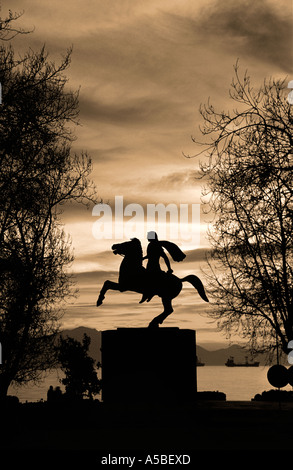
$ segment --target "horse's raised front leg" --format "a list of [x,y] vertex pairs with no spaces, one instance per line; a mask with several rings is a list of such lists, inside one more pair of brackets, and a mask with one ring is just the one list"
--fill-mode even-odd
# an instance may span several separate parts
[[99,295],[97,302],[97,307],[101,305],[102,304],[105,297],[106,292],[110,289],[113,290],[120,290],[119,283],[107,280],[104,283]]
[[162,324],[166,317],[172,313],[173,311],[171,299],[167,298],[162,298],[162,302],[164,307],[164,309],[163,313],[162,313],[156,317],[149,323],[148,327],[152,328],[154,327],[155,328],[159,327],[159,324]]

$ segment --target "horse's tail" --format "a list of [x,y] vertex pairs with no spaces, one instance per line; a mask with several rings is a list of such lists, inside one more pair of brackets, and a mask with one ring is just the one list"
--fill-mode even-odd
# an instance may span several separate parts
[[198,292],[201,297],[204,301],[209,302],[209,300],[206,295],[204,287],[201,280],[196,276],[194,275],[188,275],[181,279],[182,283],[186,281],[192,284],[195,289],[197,289]]

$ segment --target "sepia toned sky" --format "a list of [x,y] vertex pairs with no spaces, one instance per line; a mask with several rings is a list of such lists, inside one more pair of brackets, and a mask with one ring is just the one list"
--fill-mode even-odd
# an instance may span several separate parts
[[[123,196],[124,204],[135,203],[145,208],[150,203],[200,204],[202,182],[196,179],[199,158],[185,158],[197,154],[199,150],[190,137],[200,138],[200,123],[199,106],[209,98],[218,110],[234,106],[229,100],[228,91],[233,74],[233,66],[238,58],[241,74],[247,69],[256,87],[266,78],[292,78],[292,2],[285,0],[142,0],[72,0],[67,2],[30,0],[1,1],[3,16],[8,9],[25,12],[19,22],[24,28],[33,29],[31,34],[14,38],[13,47],[21,53],[30,47],[35,51],[45,44],[52,60],[59,61],[67,48],[73,46],[72,62],[67,74],[70,88],[80,88],[80,126],[76,131],[75,151],[87,150],[93,161],[93,177],[98,189],[98,196],[113,207],[115,196]],[[159,299],[139,306],[140,294],[109,292],[105,304],[98,309],[94,306],[99,291],[105,279],[116,280],[121,258],[112,254],[111,247],[115,240],[96,240],[92,234],[93,223],[98,219],[83,207],[72,207],[64,212],[65,229],[71,236],[75,255],[74,270],[80,292],[78,299],[68,301],[63,322],[65,327],[87,326],[102,329],[130,326],[146,326],[151,319],[162,311]],[[224,339],[205,315],[206,305],[191,288],[186,288],[174,302],[174,312],[163,325],[197,329],[198,343],[214,346]],[[193,273],[205,280],[201,270],[205,268],[204,255],[208,245],[205,235],[209,220],[201,213],[201,219],[194,222],[201,235],[200,243],[186,245],[183,240],[176,240],[188,255],[184,262],[172,265],[175,273],[180,276]],[[144,251],[146,247],[146,240],[142,239]]]

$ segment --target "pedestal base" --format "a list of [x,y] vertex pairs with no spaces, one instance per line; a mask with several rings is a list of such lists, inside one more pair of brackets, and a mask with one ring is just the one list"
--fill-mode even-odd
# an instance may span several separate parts
[[196,397],[197,386],[196,371],[196,348],[195,331],[191,330],[175,328],[160,328],[156,329],[144,328],[120,328],[102,332],[102,398],[105,403],[157,403],[194,401]]

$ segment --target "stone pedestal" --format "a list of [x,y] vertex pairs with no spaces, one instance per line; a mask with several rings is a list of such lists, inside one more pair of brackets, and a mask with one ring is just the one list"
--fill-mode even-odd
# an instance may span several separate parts
[[144,328],[119,328],[115,330],[102,331],[102,398],[105,403],[162,403],[194,401],[196,397],[197,386],[196,369],[196,342],[194,330],[174,328],[160,328],[156,329]]

